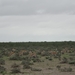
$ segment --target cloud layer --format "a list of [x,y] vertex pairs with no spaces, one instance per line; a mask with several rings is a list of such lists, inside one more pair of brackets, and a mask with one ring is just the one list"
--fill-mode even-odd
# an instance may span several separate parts
[[75,32],[74,34],[75,30],[75,0],[0,0],[0,42],[15,41],[68,41],[70,40],[75,41]]
[[32,15],[36,14],[34,15],[41,14],[63,14],[61,13],[70,14],[75,14],[75,0],[61,0],[63,1],[59,0],[0,0],[0,15]]
[[75,40],[75,32],[74,34],[75,28],[75,16],[73,15],[33,15],[29,16],[4,16],[0,17],[0,41],[62,41],[62,40],[64,41],[69,40],[67,41],[71,40]]

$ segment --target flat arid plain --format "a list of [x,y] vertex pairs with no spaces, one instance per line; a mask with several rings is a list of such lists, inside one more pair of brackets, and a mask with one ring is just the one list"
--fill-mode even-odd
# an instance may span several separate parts
[[75,75],[75,42],[71,41],[65,41],[63,42],[8,42],[4,43],[4,42],[2,43],[1,41],[0,46],[0,75]]

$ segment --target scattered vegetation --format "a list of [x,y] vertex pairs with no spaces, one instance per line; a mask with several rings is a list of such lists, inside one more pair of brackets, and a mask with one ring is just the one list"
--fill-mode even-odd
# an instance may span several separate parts
[[[54,67],[57,66],[55,67],[59,70],[57,71],[66,72],[72,72],[73,70],[73,68],[69,67],[62,66],[64,65],[62,64],[70,66],[73,65],[74,67],[75,63],[75,42],[71,41],[67,42],[65,41],[63,42],[12,42],[4,43],[0,43],[0,73],[3,73],[7,71],[8,74],[8,72],[13,74],[14,73],[22,73],[21,71],[29,70],[34,72],[35,70],[35,72],[38,71],[36,72],[44,71],[44,70],[46,67],[48,71],[49,70],[52,69],[48,67],[56,68]],[[9,64],[6,62],[10,62]],[[39,69],[38,67],[39,65]]]

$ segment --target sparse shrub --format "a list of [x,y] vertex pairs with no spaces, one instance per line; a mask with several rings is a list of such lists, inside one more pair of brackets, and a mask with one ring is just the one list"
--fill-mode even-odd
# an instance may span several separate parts
[[28,56],[24,56],[26,57],[22,57],[22,60],[29,60]]
[[41,51],[39,51],[38,50],[37,55],[41,55]]
[[75,53],[70,53],[70,56],[75,56]]
[[47,56],[44,58],[49,59],[49,57]]
[[11,73],[21,73],[20,69],[18,68],[13,68],[11,71]]
[[66,57],[63,57],[63,63],[67,63],[68,61]]
[[59,50],[57,54],[59,61],[61,61],[61,51]]
[[26,64],[31,65],[31,62],[26,60],[22,60],[21,64],[24,65]]
[[23,67],[23,69],[30,69],[31,68],[28,64],[24,64]]
[[42,71],[42,69],[35,68],[31,68],[31,71]]
[[12,56],[8,59],[13,60],[20,60],[20,57]]
[[20,68],[21,67],[17,64],[15,63],[11,66],[12,68],[11,73],[21,73]]
[[19,67],[19,65],[15,63],[14,64],[13,63],[11,67],[13,68],[15,68]]
[[23,60],[22,60],[21,64],[23,65],[29,63],[27,61]]
[[75,66],[75,60],[71,60],[73,61],[69,61],[69,64],[74,64]]
[[66,72],[68,70],[65,68],[61,68],[60,71],[62,72]]
[[65,57],[63,57],[62,61],[59,63],[67,63],[68,61],[69,60]]
[[49,52],[45,51],[42,51],[41,54],[41,56],[49,56],[50,55]]
[[3,56],[0,52],[0,58],[3,58]]
[[2,66],[0,66],[0,73],[2,73],[6,71],[6,70],[7,69]]
[[17,53],[15,54],[8,59],[11,60],[21,60],[21,55],[20,57],[18,53]]
[[70,67],[68,68],[67,69],[68,72],[72,72],[74,70]]
[[7,73],[7,71],[5,71],[1,73],[3,74],[1,75],[6,75]]
[[46,59],[51,60],[52,60],[52,57],[50,56],[46,56]]
[[65,68],[61,68],[60,71],[63,72],[72,72],[72,68],[68,67],[70,68],[63,67]]
[[29,62],[31,61],[26,61],[24,60],[20,63],[23,65],[23,69],[29,69],[30,67],[31,66],[28,66],[33,64]]
[[75,59],[73,57],[69,57],[69,58],[71,61]]
[[49,58],[49,60],[54,60],[51,58]]
[[40,62],[42,61],[38,58],[32,58],[32,61],[35,62]]
[[24,52],[23,55],[28,55],[29,54],[28,50],[27,52]]
[[48,68],[49,70],[53,70],[53,68]]
[[55,54],[54,58],[58,58],[57,54],[56,56]]
[[30,65],[34,65],[33,60],[31,60],[29,64]]
[[59,70],[61,67],[62,66],[58,65],[55,67]]
[[5,65],[5,60],[1,59],[0,60],[0,65]]

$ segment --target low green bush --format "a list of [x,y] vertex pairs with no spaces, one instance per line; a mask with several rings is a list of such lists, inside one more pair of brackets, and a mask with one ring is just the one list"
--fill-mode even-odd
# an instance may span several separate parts
[[11,73],[21,73],[20,69],[18,68],[13,68],[11,71]]
[[75,64],[75,60],[71,60],[73,61],[69,61],[69,64]]
[[52,58],[53,57],[49,56],[44,57],[49,60],[52,60]]
[[2,66],[0,66],[0,73],[2,73],[6,71],[6,68]]
[[5,60],[1,59],[0,60],[0,65],[5,65]]
[[63,67],[65,68],[61,68],[60,71],[63,72],[72,72],[73,70],[70,66],[69,68]]
[[23,67],[23,69],[30,69],[31,68],[28,64],[24,64]]
[[35,68],[31,68],[31,71],[42,71],[42,69]]
[[56,68],[59,69],[61,68],[61,65],[57,65]]

